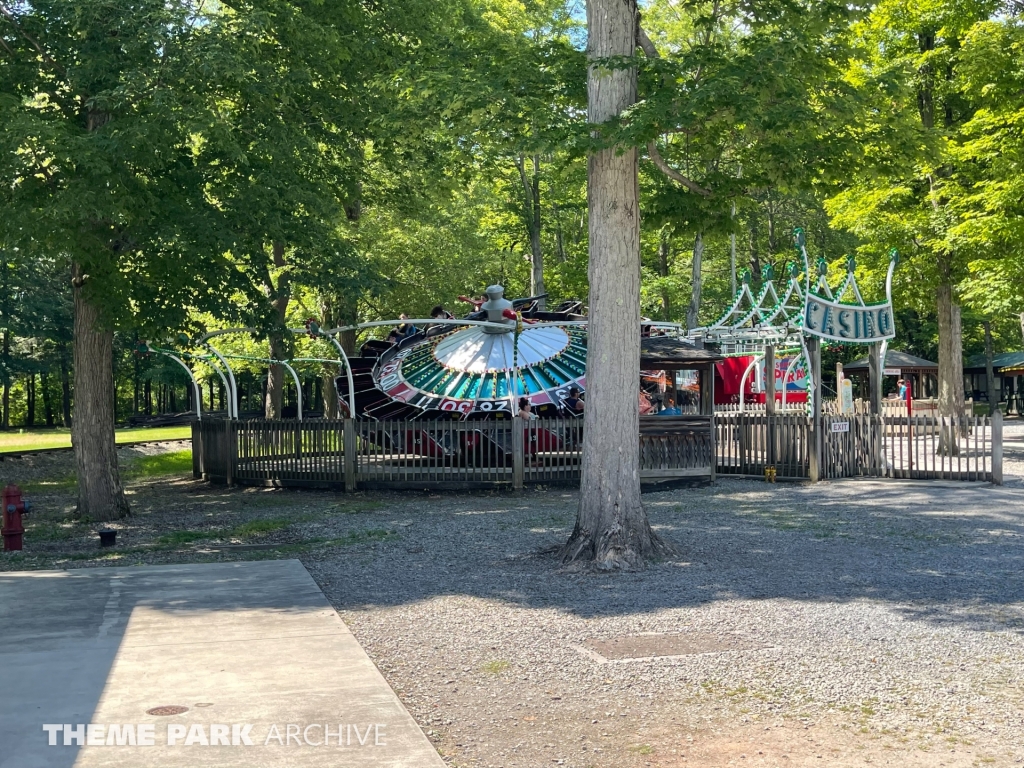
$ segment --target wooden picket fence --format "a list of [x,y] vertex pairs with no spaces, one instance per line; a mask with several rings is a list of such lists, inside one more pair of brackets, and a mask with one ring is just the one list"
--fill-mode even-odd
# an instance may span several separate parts
[[[208,419],[193,425],[193,476],[229,484],[354,488],[470,488],[580,483],[584,419],[501,420],[481,422],[443,421],[289,421]],[[639,441],[641,481],[648,485],[683,480],[713,480],[717,474],[762,478],[771,467],[779,479],[805,480],[868,477],[1002,482],[1002,415],[956,417],[875,415],[864,413],[823,415],[817,429],[806,412],[722,412],[713,416],[641,416]]]
[[778,479],[834,479],[848,477],[867,477],[1002,482],[1002,415],[960,417],[872,415],[868,413],[822,415],[818,436],[814,431],[811,417],[803,414],[726,413],[716,415],[716,473],[763,477],[767,468],[774,466]]
[[[226,484],[386,489],[441,488],[522,487],[527,484],[579,484],[585,419],[560,419],[472,421],[395,421],[317,420],[292,421],[207,419],[193,424],[193,475]],[[671,417],[641,417],[640,441],[641,481],[650,485],[677,480],[712,480],[715,473],[711,417],[688,415]]]

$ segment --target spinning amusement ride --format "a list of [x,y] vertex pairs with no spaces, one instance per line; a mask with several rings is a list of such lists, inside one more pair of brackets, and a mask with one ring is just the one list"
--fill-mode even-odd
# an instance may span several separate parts
[[[290,332],[327,340],[338,353],[338,358],[246,359],[287,368],[296,386],[298,419],[302,419],[302,386],[294,362],[334,363],[340,366],[336,384],[343,417],[371,420],[488,419],[514,417],[521,397],[527,399],[538,416],[580,416],[580,411],[564,407],[574,388],[586,392],[587,318],[581,301],[565,302],[549,312],[540,308],[541,295],[508,301],[501,286],[492,285],[464,318],[378,321],[323,331],[314,320]],[[766,266],[756,295],[747,276],[728,309],[713,324],[685,332],[680,325],[644,320],[641,324],[642,349],[658,348],[642,354],[642,366],[659,370],[637,372],[656,401],[666,391],[667,371],[676,373],[670,384],[678,399],[683,393],[681,370],[714,370],[714,381],[699,384],[703,399],[715,395],[715,402],[754,400],[763,391],[763,360],[768,347],[781,353],[775,375],[784,405],[788,397],[802,402],[819,387],[806,343],[809,336],[853,343],[887,342],[894,334],[890,287],[897,256],[893,252],[886,279],[886,302],[866,304],[857,283],[853,258],[848,259],[846,276],[835,289],[829,288],[825,260],[818,259],[816,276],[812,276],[801,229],[794,233],[799,262],[788,266],[785,287],[777,290],[772,269]],[[207,364],[217,372],[228,394],[228,418],[238,418],[238,390],[229,360],[236,357],[216,349],[214,338],[233,333],[255,333],[251,327],[209,332],[189,345],[193,352],[146,347],[172,358],[192,377],[197,415],[201,419],[199,383],[186,360]],[[391,340],[366,340],[357,357],[348,357],[338,340],[340,332],[394,326]],[[709,401],[696,407],[710,414]],[[641,413],[646,411],[641,387]]]

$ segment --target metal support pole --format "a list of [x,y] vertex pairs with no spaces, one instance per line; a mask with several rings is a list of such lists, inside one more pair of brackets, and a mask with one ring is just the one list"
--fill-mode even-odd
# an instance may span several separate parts
[[744,412],[744,402],[745,386],[749,375],[756,365],[758,361],[764,355],[763,354],[754,354],[753,359],[744,372],[741,379],[739,393],[739,411]]
[[881,416],[881,411],[883,364],[881,357],[882,344],[876,341],[869,346],[869,387],[870,411],[872,416]]
[[218,359],[224,366],[226,370],[230,384],[228,388],[228,419],[238,418],[237,401],[237,386],[233,371],[224,356],[210,343],[206,341],[205,345]]
[[347,378],[348,385],[349,417],[355,417],[354,383],[354,378],[348,357],[343,347],[337,339],[334,334],[324,333],[324,336],[330,340],[334,345],[344,363],[345,371]]
[[[227,378],[224,372],[216,361],[216,359],[203,356],[197,358],[202,360],[208,365],[217,373],[222,382],[227,397],[230,401],[230,386]],[[230,403],[228,407],[229,419],[230,417]]]
[[297,420],[302,421],[302,392],[300,380],[294,368],[284,361],[278,361],[278,363],[287,369],[291,375],[296,388],[297,396]]
[[203,421],[203,392],[200,388],[199,383],[196,379],[196,375],[181,360],[181,358],[168,352],[162,352],[160,353],[168,356],[184,369],[189,378],[193,384],[193,393],[196,397],[196,421]]

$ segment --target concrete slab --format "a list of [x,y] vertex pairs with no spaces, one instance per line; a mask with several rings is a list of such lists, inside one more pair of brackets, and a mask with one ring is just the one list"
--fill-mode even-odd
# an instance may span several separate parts
[[[442,760],[298,560],[260,562],[94,569],[0,574],[0,768],[145,768],[149,766],[240,766],[442,768]],[[64,733],[93,723],[93,744],[79,745]],[[172,717],[146,714],[161,705],[189,708]],[[129,725],[136,744],[117,744],[116,723],[123,742]],[[140,745],[148,727],[152,727],[153,746]],[[51,729],[54,746],[43,724],[60,724],[61,730]],[[323,744],[326,725],[331,743]]]

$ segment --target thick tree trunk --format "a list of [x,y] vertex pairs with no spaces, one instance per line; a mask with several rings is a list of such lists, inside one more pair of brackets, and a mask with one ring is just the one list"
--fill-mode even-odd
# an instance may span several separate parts
[[1024,341],[1024,312],[1022,312],[1019,317],[1020,321],[1021,331],[1022,337],[1022,341]]
[[[283,414],[283,398],[285,382],[285,370],[282,366],[274,364],[269,366],[265,404],[265,418],[270,419],[281,419]],[[285,328],[290,297],[290,283],[286,274],[280,274],[272,304],[281,328]],[[283,331],[275,331],[270,336],[270,358],[275,359],[285,359],[288,354],[288,348]],[[283,243],[275,242],[272,247],[275,266],[281,268],[285,266],[285,252]]]
[[695,237],[693,250],[691,286],[691,296],[687,311],[686,320],[688,331],[698,327],[698,320],[702,291],[702,262],[704,250],[703,232],[698,232]]
[[[937,288],[937,305],[939,332],[938,406],[940,415],[944,417],[962,416],[964,410],[962,360],[962,342],[960,328],[959,307],[954,304],[951,284],[944,280]],[[951,430],[943,429],[940,434],[939,452],[948,455],[956,455],[959,451],[957,441]]]
[[109,521],[127,516],[130,512],[120,481],[114,435],[113,331],[102,328],[99,309],[83,295],[81,270],[76,264],[73,269],[74,297],[74,386],[75,392],[74,415],[71,432],[78,480],[78,515],[97,521]]
[[[584,438],[580,500],[575,528],[561,552],[562,563],[601,569],[641,568],[646,558],[668,552],[670,548],[653,533],[640,500],[639,451],[639,295],[640,261],[637,149],[613,147],[591,154],[588,164],[589,250],[589,317],[587,370],[587,421]],[[588,59],[594,60],[635,55],[637,23],[636,0],[588,0]],[[611,120],[636,101],[636,69],[606,69],[593,62],[588,69],[588,118],[593,125]]]
[[5,429],[10,429],[10,334],[8,329],[5,329],[3,334],[2,357],[2,365],[3,383],[2,400],[0,418],[0,428]]

